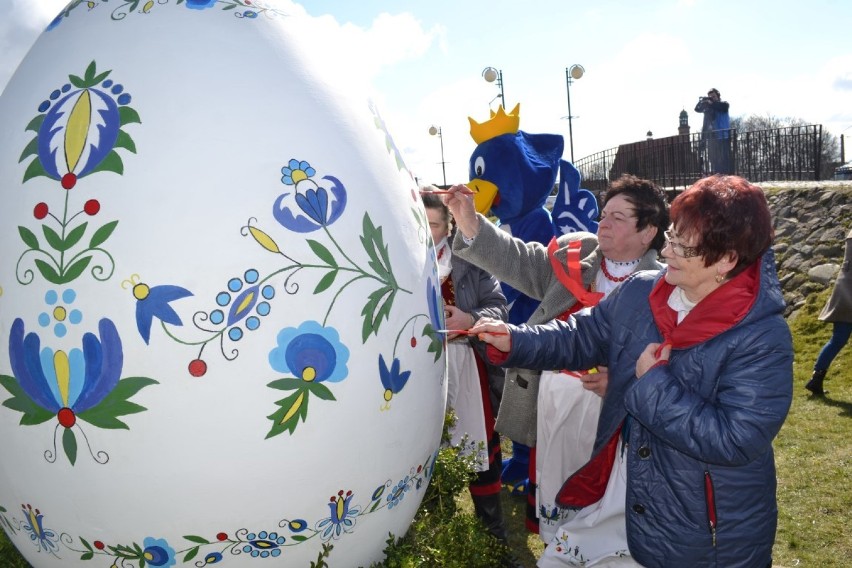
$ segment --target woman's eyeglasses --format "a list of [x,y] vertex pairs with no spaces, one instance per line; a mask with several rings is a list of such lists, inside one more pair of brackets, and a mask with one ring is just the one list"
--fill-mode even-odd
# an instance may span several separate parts
[[693,247],[687,246],[673,240],[673,236],[671,231],[667,230],[664,233],[664,237],[667,243],[671,248],[675,255],[685,258],[695,257],[700,255],[700,251],[699,247]]

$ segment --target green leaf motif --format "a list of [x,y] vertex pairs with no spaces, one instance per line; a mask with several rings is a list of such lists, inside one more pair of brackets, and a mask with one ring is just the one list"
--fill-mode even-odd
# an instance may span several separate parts
[[123,126],[130,123],[141,123],[141,119],[137,111],[130,107],[126,106],[120,106],[119,109],[120,124]]
[[91,239],[89,245],[90,249],[96,248],[106,241],[115,229],[119,221],[115,220],[107,223],[96,230]]
[[36,258],[34,261],[39,271],[45,279],[54,284],[62,284],[64,282],[56,270],[50,265],[44,261]]
[[84,221],[82,224],[76,227],[69,232],[65,239],[63,246],[66,247],[62,250],[68,250],[79,242],[86,230],[88,223]]
[[42,225],[42,230],[45,237],[48,245],[55,250],[60,251],[66,250],[63,246],[63,241],[59,234],[55,230],[50,227],[46,225]]
[[338,270],[331,270],[323,276],[321,280],[318,283],[313,292],[314,294],[318,294],[324,291],[330,287],[333,283],[335,279],[339,272]]
[[299,421],[305,422],[307,417],[310,394],[310,390],[304,381],[300,381],[302,384],[294,393],[287,397],[275,402],[280,408],[267,417],[272,421],[272,425],[265,439],[275,436],[287,431],[292,435],[298,425]]
[[59,284],[63,284],[71,282],[81,275],[92,259],[92,255],[83,258],[77,261],[67,268],[61,276]]
[[330,389],[321,383],[317,382],[307,382],[308,387],[312,394],[323,400],[336,400],[336,399]]
[[145,411],[145,407],[129,401],[129,398],[136,394],[141,389],[154,384],[160,384],[156,380],[145,377],[128,377],[119,381],[114,389],[98,404],[94,407],[78,414],[78,418],[100,428],[111,429],[130,429],[127,425],[117,417]]
[[304,382],[300,379],[290,378],[282,378],[271,382],[267,385],[268,387],[280,390],[296,390],[301,388]]
[[362,327],[362,342],[365,342],[371,333],[378,334],[379,329],[382,317],[387,319],[396,293],[394,289],[387,285],[372,292],[368,297],[368,301],[363,308],[360,314],[364,316]]
[[117,139],[114,145],[115,148],[124,148],[133,153],[136,153],[136,147],[134,142],[130,136],[122,130],[119,130]]
[[62,438],[62,442],[63,448],[68,459],[72,466],[75,465],[77,454],[77,442],[76,437],[72,429],[66,428],[63,433]]
[[40,424],[49,420],[56,415],[52,412],[38,405],[24,392],[16,378],[8,375],[0,375],[0,386],[3,386],[13,397],[4,401],[3,406],[22,413],[23,415],[20,420],[19,425],[33,425]]
[[323,262],[332,267],[337,267],[338,265],[331,252],[322,244],[315,240],[309,239],[306,241],[312,250]]
[[191,542],[199,544],[210,544],[209,540],[203,537],[194,535],[184,535],[183,538]]
[[31,249],[39,250],[39,243],[37,238],[35,234],[27,228],[22,226],[18,226],[19,234],[24,243]]
[[[25,148],[22,153],[19,159],[19,163],[23,161],[27,157],[31,155],[37,155],[38,151],[38,137],[31,140]],[[38,116],[43,116],[42,114]]]
[[50,177],[42,165],[40,159],[36,156],[30,163],[25,171],[24,176],[22,181],[25,182],[32,178],[42,176],[46,177]]
[[365,251],[370,258],[369,265],[380,279],[391,285],[396,285],[390,272],[390,265],[387,248],[383,242],[382,229],[374,226],[368,214],[365,213],[363,221],[363,234],[360,238]]
[[195,558],[197,555],[199,551],[200,547],[196,546],[188,551],[183,560],[184,563],[189,561]]
[[123,162],[120,156],[115,150],[111,150],[107,155],[89,174],[106,171],[110,171],[122,175],[123,173]]
[[30,121],[26,127],[24,131],[32,131],[37,133],[40,129],[42,124],[46,117],[46,114],[39,114]]
[[431,324],[432,323],[426,323],[422,332],[422,336],[429,338],[430,342],[426,352],[434,352],[434,361],[438,361],[442,354],[444,345],[442,334],[437,333]]

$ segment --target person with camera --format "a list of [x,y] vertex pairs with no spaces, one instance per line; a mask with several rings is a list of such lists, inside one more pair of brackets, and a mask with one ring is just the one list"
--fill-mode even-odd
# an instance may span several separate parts
[[708,91],[707,96],[700,97],[695,107],[695,112],[703,113],[702,138],[702,147],[707,146],[709,165],[707,169],[709,173],[732,174],[731,161],[729,103],[721,100],[719,89],[713,88]]

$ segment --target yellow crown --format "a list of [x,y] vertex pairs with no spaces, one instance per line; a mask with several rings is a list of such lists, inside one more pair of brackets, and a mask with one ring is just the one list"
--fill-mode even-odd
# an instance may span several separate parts
[[501,104],[496,113],[492,110],[490,113],[491,118],[487,121],[478,124],[473,118],[468,117],[471,126],[470,133],[474,141],[479,144],[503,134],[514,134],[518,132],[519,128],[519,109],[520,105],[519,102],[508,115]]

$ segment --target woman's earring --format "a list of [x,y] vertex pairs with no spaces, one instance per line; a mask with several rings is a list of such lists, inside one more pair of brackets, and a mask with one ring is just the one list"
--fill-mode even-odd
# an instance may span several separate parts
[[715,277],[715,279],[716,283],[721,284],[724,280],[726,278],[722,275],[721,274],[717,274]]

